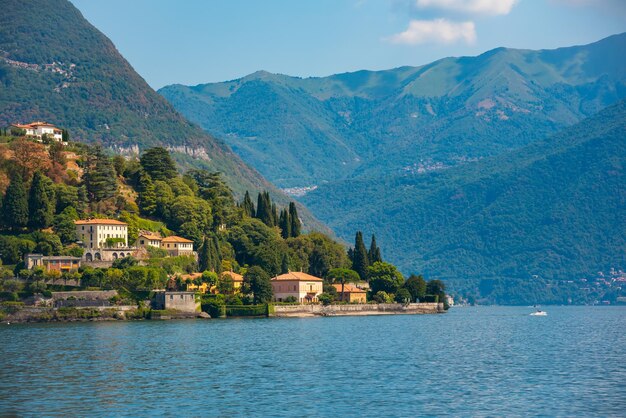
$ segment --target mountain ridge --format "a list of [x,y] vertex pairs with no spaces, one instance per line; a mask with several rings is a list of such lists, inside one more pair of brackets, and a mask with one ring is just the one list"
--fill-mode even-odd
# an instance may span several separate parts
[[[222,138],[244,159],[281,187],[294,187],[316,185],[351,177],[393,175],[425,161],[448,166],[457,164],[459,160],[482,158],[525,145],[575,123],[626,96],[626,65],[619,52],[626,48],[626,32],[586,45],[546,50],[530,50],[498,48],[474,57],[444,58],[420,67],[404,66],[389,70],[351,72],[322,77],[303,78],[260,72],[227,82],[202,84],[190,87],[179,85],[167,86],[159,90],[177,109],[215,136]],[[263,155],[280,155],[281,159],[264,159]]]

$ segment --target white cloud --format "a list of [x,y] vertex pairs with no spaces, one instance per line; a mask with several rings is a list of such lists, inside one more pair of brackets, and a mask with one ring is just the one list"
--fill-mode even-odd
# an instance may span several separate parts
[[460,13],[487,15],[504,15],[509,14],[511,10],[518,1],[519,0],[416,0],[417,7],[421,9],[435,9]]
[[472,21],[462,22],[452,22],[442,18],[432,20],[411,20],[407,30],[392,36],[388,40],[393,43],[413,45],[425,43],[440,43],[449,44],[459,41],[463,41],[469,44],[473,44],[476,39],[475,25]]

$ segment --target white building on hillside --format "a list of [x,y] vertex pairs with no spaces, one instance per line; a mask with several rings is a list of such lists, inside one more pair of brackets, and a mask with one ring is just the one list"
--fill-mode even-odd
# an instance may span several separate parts
[[35,122],[23,125],[21,124],[14,124],[10,126],[25,131],[25,135],[28,136],[36,137],[40,139],[45,135],[57,141],[62,141],[62,130],[58,128],[54,125],[44,122]]

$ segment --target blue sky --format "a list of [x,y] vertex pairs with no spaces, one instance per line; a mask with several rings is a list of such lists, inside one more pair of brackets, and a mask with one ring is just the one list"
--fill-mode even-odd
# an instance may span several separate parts
[[476,55],[499,46],[532,49],[541,49],[590,43],[610,35],[626,31],[626,0],[245,0],[71,0],[87,19],[113,41],[119,50],[153,88],[175,83],[191,85],[235,79],[259,70],[304,77],[321,76],[363,69],[378,70],[407,65],[422,65],[447,56]]

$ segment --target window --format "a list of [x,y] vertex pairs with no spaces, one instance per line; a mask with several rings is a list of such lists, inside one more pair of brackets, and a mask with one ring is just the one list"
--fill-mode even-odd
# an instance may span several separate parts
[[140,240],[140,244],[143,245],[144,244],[144,240]]
[[173,295],[170,295],[170,300],[173,300]]

